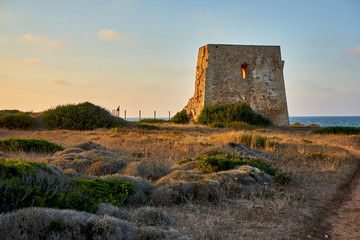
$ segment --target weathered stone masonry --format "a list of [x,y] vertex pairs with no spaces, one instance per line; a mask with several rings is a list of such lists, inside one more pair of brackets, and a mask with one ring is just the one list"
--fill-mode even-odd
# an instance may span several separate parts
[[289,121],[285,91],[283,72],[284,62],[281,58],[280,47],[276,46],[229,45],[208,44],[199,49],[196,71],[195,88],[194,96],[190,99],[185,109],[192,120],[196,120],[204,106],[208,106],[229,103],[237,103],[248,102],[254,111],[271,119],[276,125],[283,126],[289,125]]

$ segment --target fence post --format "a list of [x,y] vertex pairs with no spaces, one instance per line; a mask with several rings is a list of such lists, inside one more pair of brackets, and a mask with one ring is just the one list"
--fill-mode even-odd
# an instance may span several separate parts
[[139,110],[139,122],[141,119],[141,110]]
[[124,110],[124,118],[126,121],[126,110]]
[[120,119],[120,104],[118,107],[118,116]]
[[154,111],[154,119],[156,119],[156,111]]
[[171,119],[170,115],[171,117],[170,112],[170,110],[169,113],[169,120]]

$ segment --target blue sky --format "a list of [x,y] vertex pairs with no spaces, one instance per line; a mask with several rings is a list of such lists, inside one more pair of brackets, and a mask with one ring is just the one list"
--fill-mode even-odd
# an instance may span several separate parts
[[194,92],[195,72],[198,48],[209,43],[263,45],[280,45],[285,66],[284,72],[289,114],[293,116],[348,115],[360,115],[360,1],[355,0],[335,1],[330,0],[294,1],[287,0],[259,1],[144,1],[131,0],[117,1],[46,1],[34,0],[30,1],[0,0],[0,109],[14,109],[40,111],[61,104],[89,101],[112,110],[117,104],[131,116],[136,116],[141,109],[144,116],[151,116],[155,109],[158,116],[167,116],[169,110],[174,113],[182,109]]

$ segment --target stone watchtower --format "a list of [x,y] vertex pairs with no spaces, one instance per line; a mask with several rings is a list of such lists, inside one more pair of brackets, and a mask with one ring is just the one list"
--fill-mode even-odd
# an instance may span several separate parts
[[271,119],[275,125],[281,126],[285,126],[289,125],[289,121],[285,91],[283,72],[284,62],[281,58],[280,46],[229,45],[209,44],[199,48],[198,59],[196,68],[195,91],[194,95],[190,100],[185,108],[192,121],[196,120],[204,106],[208,106],[222,104],[247,102],[255,112]]

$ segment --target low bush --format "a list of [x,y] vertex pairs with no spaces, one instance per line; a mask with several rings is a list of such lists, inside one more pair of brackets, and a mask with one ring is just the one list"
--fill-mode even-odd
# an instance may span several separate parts
[[162,119],[142,119],[138,122],[141,123],[163,123],[167,121],[163,119]]
[[[248,165],[257,168],[273,177],[275,181],[284,184],[290,181],[291,177],[286,174],[281,172],[276,168],[273,167],[269,164],[265,162],[258,159],[251,159],[246,157],[242,157],[232,154],[220,154],[213,156],[201,155],[192,161],[198,161],[197,168],[201,171],[208,173],[223,171],[233,169],[238,166],[244,165]],[[187,157],[186,161],[188,162],[191,160]]]
[[100,107],[88,102],[75,105],[73,104],[58,106],[55,108],[44,111],[42,118],[46,125],[50,129],[57,129],[80,130],[92,130],[98,128],[111,128],[125,125],[128,123],[124,120],[113,116],[108,111]]
[[15,160],[10,160],[0,159],[0,191],[3,195],[0,199],[0,212],[6,212],[21,208],[36,206],[43,207],[66,209],[73,209],[90,212],[96,212],[98,205],[103,202],[118,205],[126,203],[128,199],[129,195],[133,193],[133,189],[132,184],[121,179],[109,179],[105,180],[97,179],[93,180],[81,179],[73,179],[66,177],[60,172],[50,168],[45,163],[35,163],[27,162],[21,159]]
[[185,109],[183,109],[183,110],[175,114],[169,121],[170,122],[180,124],[186,124],[190,122],[189,118]]
[[10,152],[21,151],[27,152],[48,153],[53,153],[57,151],[64,150],[62,149],[64,148],[57,144],[49,142],[45,140],[39,139],[29,139],[11,138],[7,138],[9,139],[0,140],[0,151]]
[[318,134],[337,134],[352,135],[356,135],[360,134],[360,128],[354,127],[344,127],[336,126],[334,127],[327,127],[320,129],[314,130],[313,133]]
[[0,128],[15,129],[27,130],[35,128],[37,126],[37,122],[35,118],[32,117],[25,113],[22,113],[18,112],[20,113],[8,114],[4,114],[0,115]]
[[235,122],[231,122],[227,124],[226,123],[226,128],[237,130],[254,130],[255,128],[255,127],[244,122],[238,121],[233,121]]
[[236,130],[254,130],[255,128],[255,127],[251,125],[244,122],[236,121],[228,123],[219,122],[215,122],[208,124],[210,127],[219,128],[226,128]]
[[73,210],[63,210],[33,207],[18,210],[13,212],[0,215],[0,238],[3,240],[12,240],[16,239],[31,240],[49,239],[53,240],[66,239],[100,239],[104,240],[123,239],[137,239],[136,232],[136,227],[132,224],[126,221],[106,215],[102,216]]
[[138,123],[137,125],[136,123],[136,128],[146,130],[159,130],[160,128],[160,127],[152,125],[140,123]]
[[2,115],[11,114],[20,113],[20,111],[18,110],[13,110],[3,109],[5,110],[0,110],[0,117]]
[[204,107],[196,123],[205,124],[209,124],[217,122],[227,124],[225,123],[238,122],[244,122],[248,124],[262,126],[268,126],[272,124],[270,120],[259,114],[255,113],[247,103],[243,103],[239,104],[225,104],[214,106],[208,106]]

